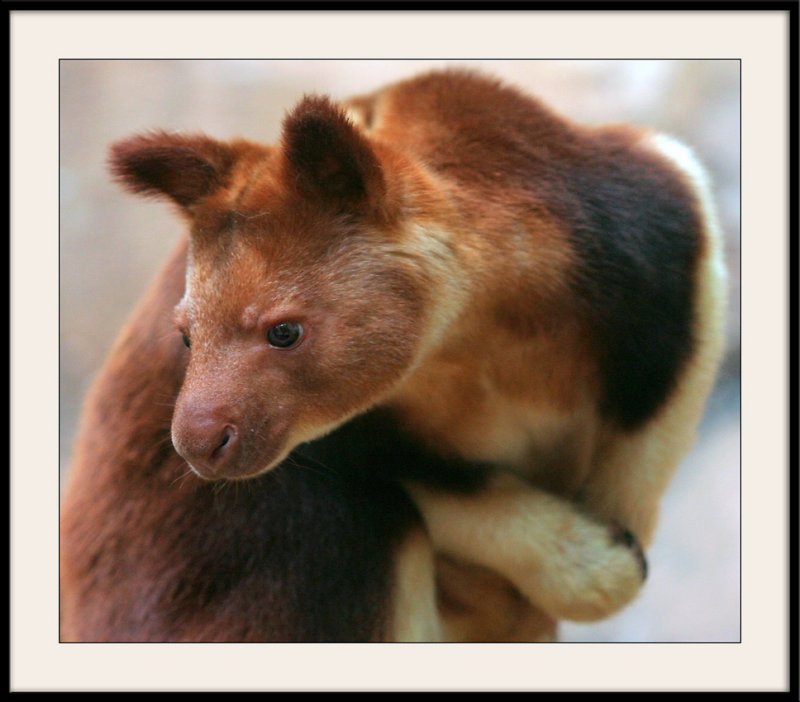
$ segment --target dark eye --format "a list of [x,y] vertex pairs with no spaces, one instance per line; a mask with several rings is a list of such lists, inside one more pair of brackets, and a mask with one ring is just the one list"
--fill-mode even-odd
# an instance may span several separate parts
[[184,333],[182,336],[182,340],[184,345],[188,348],[192,347],[191,346],[191,343],[189,338],[187,334]]
[[288,348],[298,343],[302,336],[303,332],[303,327],[299,323],[293,322],[282,322],[271,327],[267,333],[267,338],[270,345],[277,348]]

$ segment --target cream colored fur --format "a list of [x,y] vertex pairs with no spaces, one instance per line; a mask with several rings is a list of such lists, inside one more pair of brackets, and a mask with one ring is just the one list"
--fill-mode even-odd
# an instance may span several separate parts
[[423,515],[434,543],[443,552],[462,560],[479,564],[503,574],[528,599],[555,617],[581,621],[600,618],[630,601],[641,585],[642,569],[635,553],[622,542],[615,543],[613,531],[604,524],[592,520],[583,515],[570,503],[533,487],[510,474],[498,474],[488,487],[473,496],[426,489],[416,485],[409,486],[409,491]]
[[430,642],[443,640],[440,618],[437,609],[436,600],[435,565],[432,545],[427,534],[421,529],[410,533],[397,550],[394,558],[393,603],[394,607],[391,639],[400,642]]

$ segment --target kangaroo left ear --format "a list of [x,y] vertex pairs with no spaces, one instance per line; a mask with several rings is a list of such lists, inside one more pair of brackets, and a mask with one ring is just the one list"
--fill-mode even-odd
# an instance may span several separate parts
[[302,195],[312,197],[343,210],[363,209],[377,206],[385,191],[385,182],[381,166],[369,142],[348,119],[343,112],[324,97],[312,96],[303,99],[283,122],[283,149],[288,182],[295,183]]
[[152,132],[115,143],[110,149],[110,168],[116,179],[134,192],[169,198],[183,208],[188,208],[198,200],[222,187],[239,155],[233,146],[202,135],[187,135],[164,132]]

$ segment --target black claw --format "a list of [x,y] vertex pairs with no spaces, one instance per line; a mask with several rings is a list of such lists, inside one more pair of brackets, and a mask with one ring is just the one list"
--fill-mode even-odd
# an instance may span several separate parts
[[648,563],[644,552],[634,534],[629,530],[617,524],[613,529],[613,539],[615,543],[621,544],[634,551],[640,565],[642,576],[642,581],[646,580],[648,573]]
[[618,540],[621,543],[630,548],[638,547],[638,543],[635,537],[631,531],[623,528]]
[[648,571],[648,562],[644,552],[637,543],[636,552],[638,557],[641,570],[642,577],[642,581],[645,581],[647,579]]

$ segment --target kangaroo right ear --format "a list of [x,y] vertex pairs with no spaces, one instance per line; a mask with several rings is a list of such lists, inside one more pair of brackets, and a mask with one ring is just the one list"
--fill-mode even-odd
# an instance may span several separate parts
[[306,96],[283,122],[283,143],[286,173],[289,181],[299,188],[303,195],[345,211],[368,207],[375,208],[383,197],[386,188],[382,168],[370,143],[356,128],[341,110],[326,97]]
[[237,158],[237,152],[233,146],[212,139],[203,135],[187,135],[164,132],[154,132],[149,134],[137,136],[118,142],[110,148],[110,168],[115,178],[133,192],[167,197],[186,209],[198,200],[223,186]]

